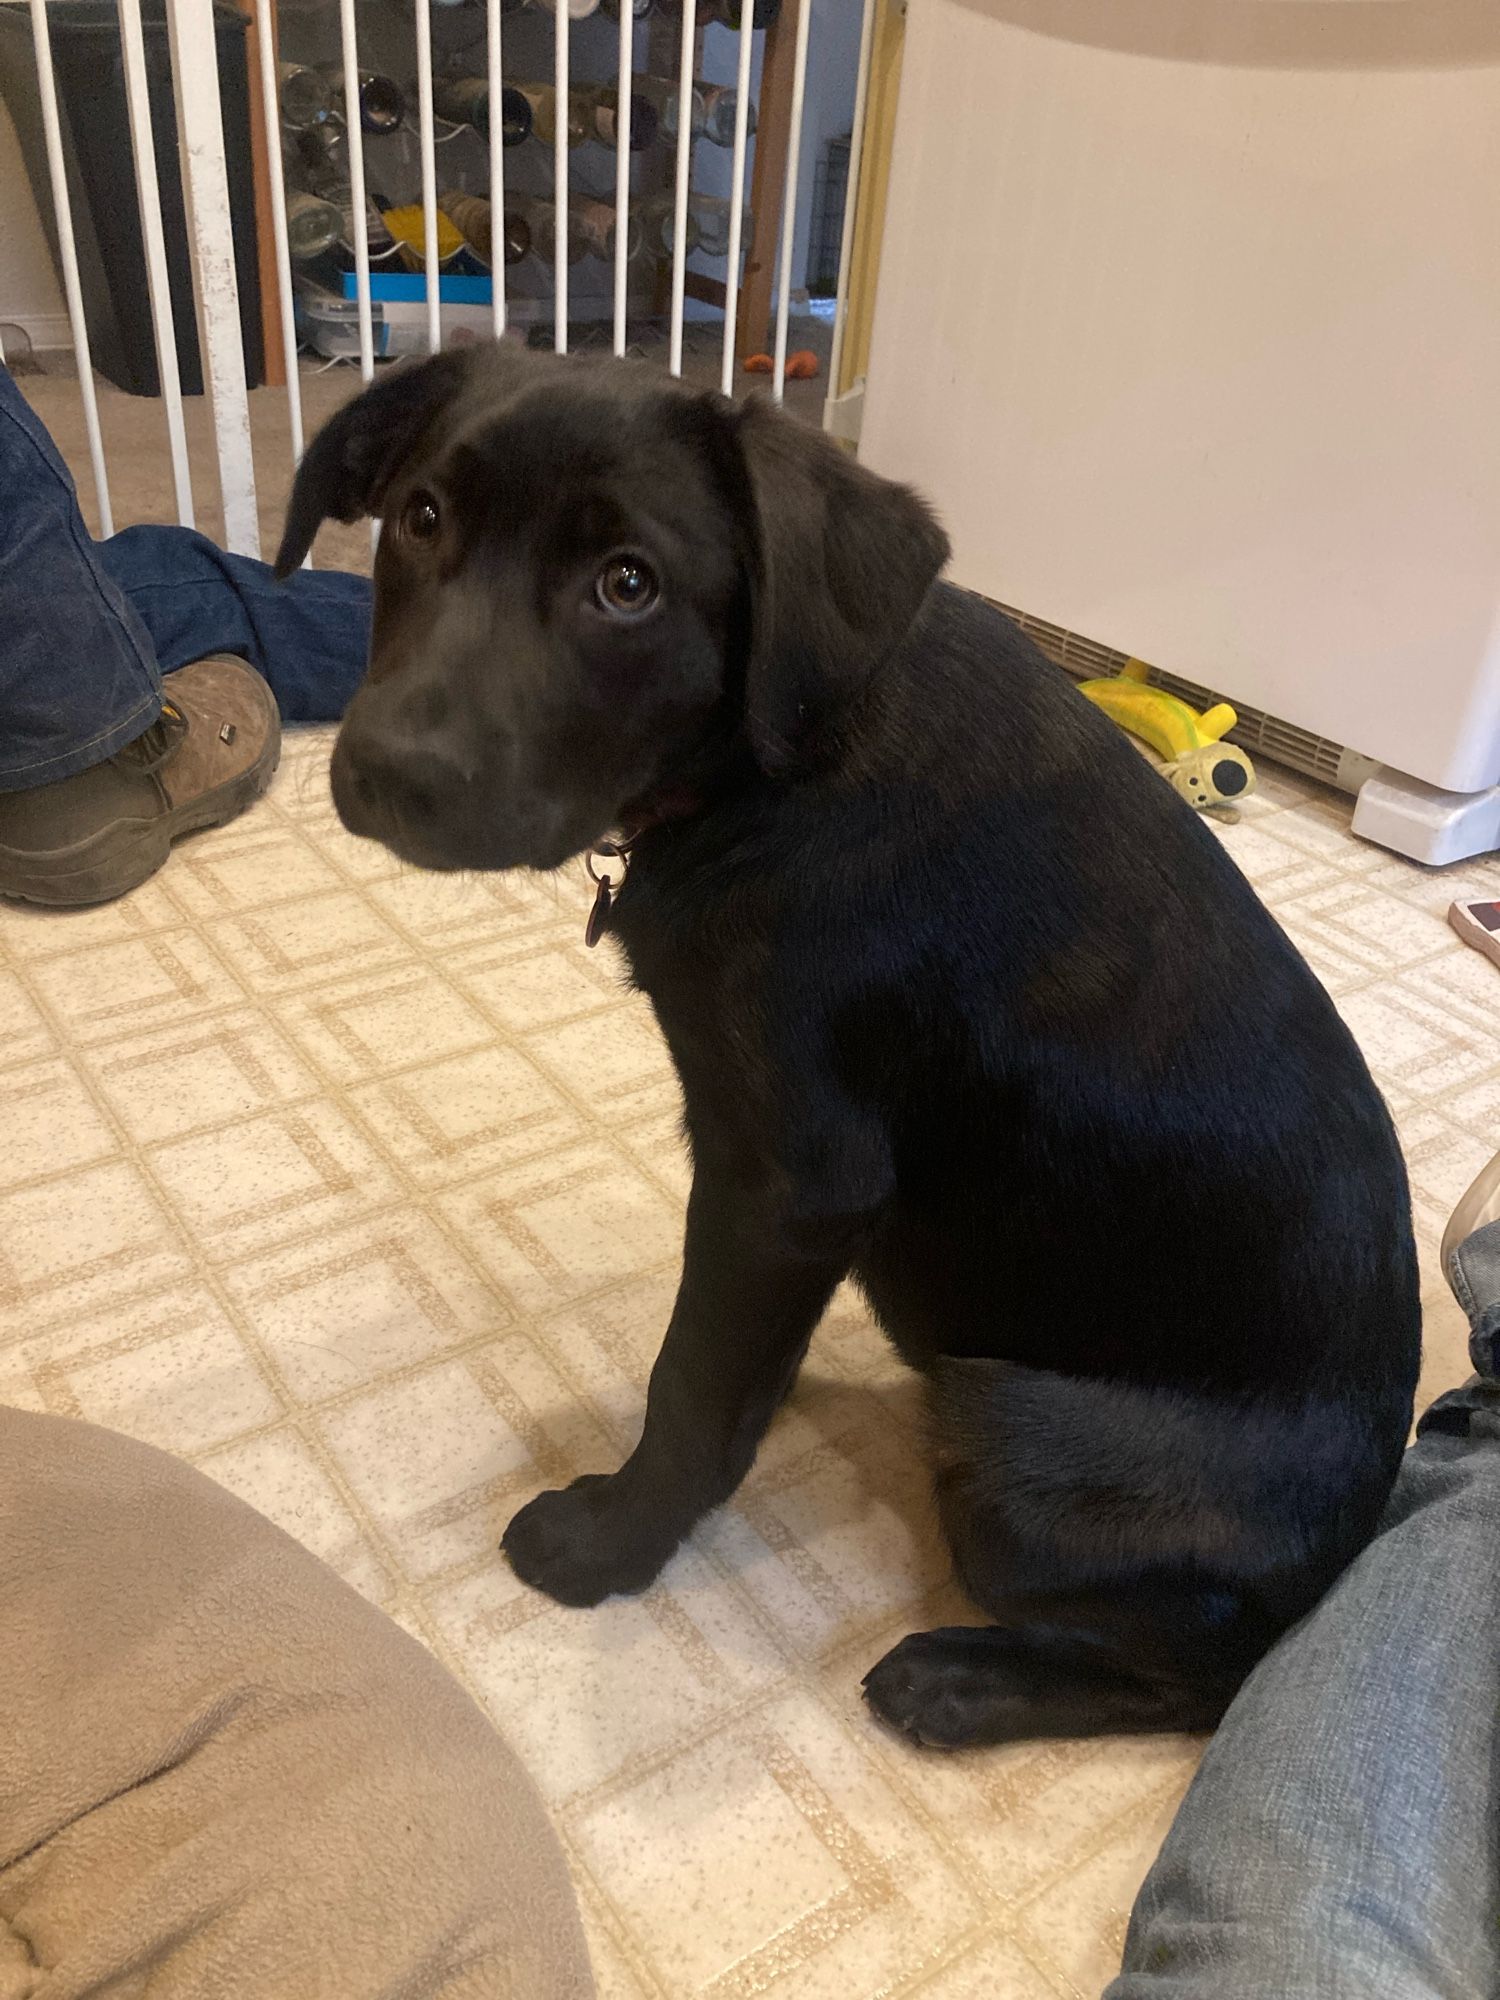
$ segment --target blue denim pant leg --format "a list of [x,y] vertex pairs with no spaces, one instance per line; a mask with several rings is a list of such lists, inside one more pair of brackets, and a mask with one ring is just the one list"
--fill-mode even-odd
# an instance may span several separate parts
[[1500,1311],[1478,1317],[1471,1346],[1480,1377],[1434,1403],[1407,1454],[1378,1536],[1317,1608],[1255,1671],[1222,1723],[1135,1906],[1120,1974],[1105,2000],[1486,2000],[1500,1992],[1500,1383],[1493,1376]]
[[227,554],[205,537],[177,526],[138,526],[96,545],[87,534],[65,464],[6,369],[0,366],[0,792],[58,781],[114,754],[154,721],[161,707],[161,675],[212,653],[235,652],[265,674],[286,722],[333,721],[341,716],[364,672],[369,640],[372,588],[365,578],[332,571],[299,571],[282,586],[263,563]]
[[286,723],[339,720],[364,674],[368,651],[372,596],[369,579],[338,571],[297,570],[284,584],[276,582],[267,564],[225,552],[206,537],[180,527],[143,525],[127,529],[97,547],[102,565],[150,635],[160,667],[165,673],[213,653],[233,653],[247,660],[267,678]]
[[0,791],[19,790],[65,778],[113,754],[154,722],[161,706],[160,677],[149,634],[104,567],[79,513],[71,479],[50,438],[6,371],[0,366]]

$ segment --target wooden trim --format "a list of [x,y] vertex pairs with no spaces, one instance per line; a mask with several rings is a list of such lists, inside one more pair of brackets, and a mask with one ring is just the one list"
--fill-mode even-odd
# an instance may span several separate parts
[[831,395],[843,395],[867,372],[904,48],[905,8],[902,0],[877,0],[864,126],[859,185],[850,195],[857,202],[843,348],[838,381],[830,385]]
[[769,350],[772,301],[778,257],[783,196],[791,133],[791,103],[795,61],[798,6],[812,0],[784,0],[780,11],[765,32],[750,199],[749,204],[754,224],[743,268],[736,328],[737,359]]
[[260,80],[259,32],[253,7],[248,0],[239,0],[240,10],[248,19],[245,38],[254,196],[265,384],[274,387],[286,386],[287,368],[279,306],[279,286],[272,209],[270,155]]

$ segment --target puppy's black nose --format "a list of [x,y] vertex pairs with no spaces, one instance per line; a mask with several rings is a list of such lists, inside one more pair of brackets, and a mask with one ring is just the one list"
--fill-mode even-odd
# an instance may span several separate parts
[[331,771],[334,800],[341,819],[350,831],[386,839],[403,827],[416,832],[434,825],[464,783],[463,775],[449,758],[405,739],[369,728],[347,725],[336,746]]

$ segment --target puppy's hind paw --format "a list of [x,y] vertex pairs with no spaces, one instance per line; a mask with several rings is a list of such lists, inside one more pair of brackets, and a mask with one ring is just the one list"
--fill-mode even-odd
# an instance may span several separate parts
[[986,1627],[953,1627],[909,1635],[881,1659],[863,1679],[865,1699],[879,1719],[927,1747],[949,1750],[976,1744],[1006,1741],[1027,1735],[1032,1703],[1026,1680],[1000,1634]]

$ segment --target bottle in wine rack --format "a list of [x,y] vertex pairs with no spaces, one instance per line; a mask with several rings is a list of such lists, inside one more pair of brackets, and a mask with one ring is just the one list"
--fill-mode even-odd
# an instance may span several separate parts
[[337,205],[321,196],[299,188],[290,188],[286,196],[286,220],[289,253],[294,261],[307,261],[325,254],[337,244],[344,232],[344,215]]
[[[358,94],[361,127],[366,134],[379,135],[392,133],[400,129],[405,119],[406,107],[405,95],[393,79],[373,72],[359,71]],[[342,112],[346,102],[343,70],[325,71],[332,90],[335,107]]]
[[[599,10],[600,0],[567,0],[567,11],[571,19],[576,20],[586,18]],[[554,13],[558,11],[557,0],[531,0],[531,3],[546,11]]]
[[[439,193],[439,207],[456,225],[473,257],[492,270],[494,263],[493,214],[491,201],[485,197],[455,190]],[[527,218],[517,208],[509,207],[504,214],[503,260],[507,266],[520,262],[532,248],[531,230]]]
[[[675,144],[678,129],[679,85],[677,81],[650,76],[637,76],[633,85],[633,96],[639,95],[652,105],[657,115],[661,136],[670,144]],[[703,135],[706,116],[704,87],[695,83],[692,87],[690,137],[695,140]]]
[[[365,208],[368,249],[372,266],[388,266],[400,260],[400,248],[384,220],[385,197],[378,192],[367,195]],[[333,181],[319,189],[322,197],[336,208],[340,217],[338,243],[348,268],[353,268],[354,216],[352,190],[346,179],[342,182]]]
[[[724,148],[733,147],[739,94],[736,88],[726,85],[704,85],[703,90],[705,112],[704,125],[705,136],[714,144]],[[756,131],[756,106],[752,97],[747,104],[747,138]]]
[[[617,145],[619,105],[619,91],[613,86],[599,85],[582,92],[590,112],[592,134],[603,145],[613,148]],[[629,122],[629,150],[643,151],[656,141],[659,128],[658,112],[649,98],[632,86]]]
[[316,70],[304,65],[283,62],[278,65],[278,105],[282,124],[292,130],[301,130],[320,125],[328,119],[332,108],[327,79]]
[[[555,144],[557,125],[557,107],[555,87],[549,84],[524,83],[516,86],[528,103],[532,116],[532,129],[537,139],[549,147]],[[567,143],[571,147],[584,143],[592,131],[591,108],[583,91],[570,90],[567,111]]]
[[[480,76],[438,77],[434,82],[434,107],[436,114],[452,123],[472,125],[481,135],[488,137],[490,129],[490,94],[488,80]],[[501,98],[503,144],[510,147],[523,143],[532,130],[532,108],[524,94],[512,86],[504,85]]]
[[[575,220],[585,235],[589,249],[597,256],[611,262],[615,259],[617,243],[617,215],[615,205],[592,196],[579,194],[570,197],[570,223]],[[639,215],[628,211],[626,219],[626,257],[631,258],[638,256],[642,247],[643,231]]]
[[[727,257],[729,249],[731,204],[727,198],[693,195],[690,201],[690,211],[697,225],[699,239],[697,248],[711,257]],[[743,211],[741,241],[742,249],[750,244],[753,232],[753,216],[747,205]]]
[[[517,197],[514,208],[529,228],[533,253],[546,265],[555,266],[556,230],[556,210],[554,202],[533,197]],[[592,246],[588,235],[579,219],[570,209],[567,219],[567,262],[572,266],[588,255]]]
[[[643,206],[641,213],[644,244],[647,254],[665,259],[673,258],[675,243],[675,195],[668,193],[654,197]],[[690,200],[687,212],[685,234],[686,254],[691,255],[699,246],[699,228]]]
[[336,201],[339,189],[347,185],[347,174],[335,159],[335,147],[342,143],[342,127],[329,122],[321,125],[295,130],[292,135],[293,144],[289,151],[288,164],[299,185]]

